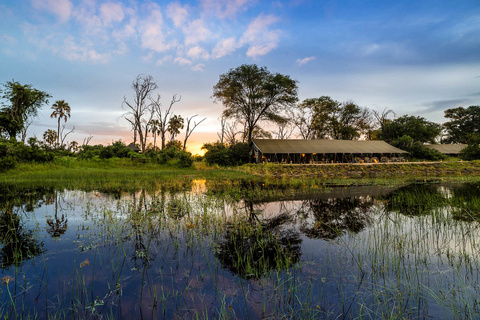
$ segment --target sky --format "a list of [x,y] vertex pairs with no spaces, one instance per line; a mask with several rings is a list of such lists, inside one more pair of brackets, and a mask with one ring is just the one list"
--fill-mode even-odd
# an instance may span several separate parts
[[352,100],[360,106],[379,111],[390,108],[397,116],[416,115],[438,123],[445,123],[444,111],[451,107],[480,105],[480,5],[478,1],[447,0],[381,1],[290,0],[278,1],[240,0],[141,1],[137,0],[1,0],[0,5],[0,84],[15,80],[53,95],[29,129],[28,135],[40,138],[47,129],[56,129],[56,119],[50,119],[52,103],[63,99],[71,106],[71,117],[66,124],[67,131],[75,126],[75,131],[66,139],[81,142],[92,135],[91,144],[109,144],[120,139],[127,144],[133,140],[129,125],[123,117],[126,111],[122,106],[123,99],[133,100],[132,81],[140,74],[151,75],[157,83],[163,106],[169,104],[173,94],[181,95],[181,101],[173,106],[172,112],[185,118],[198,115],[195,119],[207,119],[195,129],[187,144],[187,150],[198,154],[203,143],[217,140],[223,106],[212,99],[213,89],[220,75],[243,64],[256,64],[274,72],[285,74],[298,81],[300,100],[327,95],[338,101]]

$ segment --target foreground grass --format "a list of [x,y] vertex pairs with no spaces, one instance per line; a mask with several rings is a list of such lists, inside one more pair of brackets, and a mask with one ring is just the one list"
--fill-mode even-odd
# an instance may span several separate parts
[[171,190],[190,190],[195,180],[207,180],[210,188],[227,189],[237,185],[243,185],[247,181],[269,187],[286,187],[298,189],[310,189],[333,185],[397,185],[418,181],[447,180],[476,181],[480,180],[480,161],[461,162],[412,163],[361,165],[346,164],[328,165],[292,165],[270,164],[250,164],[234,168],[210,167],[202,163],[196,163],[190,168],[180,168],[168,165],[148,164],[134,164],[128,159],[88,160],[81,160],[74,158],[60,158],[48,164],[20,164],[14,169],[0,174],[0,189],[4,192],[13,192],[23,188],[50,187],[58,189],[75,189],[109,191],[128,191],[142,189],[152,189],[167,188]]

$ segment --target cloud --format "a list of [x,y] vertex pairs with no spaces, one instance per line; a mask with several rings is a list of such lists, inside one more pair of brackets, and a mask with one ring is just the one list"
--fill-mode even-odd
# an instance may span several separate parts
[[215,47],[212,52],[212,57],[215,58],[220,58],[229,54],[233,52],[240,47],[238,43],[236,41],[234,37],[224,39],[219,42]]
[[201,47],[197,46],[190,48],[187,53],[187,57],[188,56],[193,59],[209,59],[209,55],[207,51]]
[[174,43],[167,43],[165,35],[164,26],[163,16],[161,12],[160,8],[156,3],[152,3],[147,7],[150,12],[149,16],[143,21],[139,27],[140,34],[141,38],[141,44],[142,48],[151,50],[159,53],[168,50],[173,47]]
[[198,72],[200,72],[204,70],[205,65],[203,64],[198,64],[194,66],[192,66],[191,70]]
[[270,30],[270,26],[278,22],[279,18],[274,15],[264,15],[262,14],[253,20],[250,24],[240,40],[240,44],[248,44],[249,46],[246,55],[253,58],[267,54],[272,50],[276,48],[278,44],[281,32],[280,29]]
[[179,2],[176,1],[171,3],[167,6],[166,14],[174,23],[175,27],[179,27],[183,26],[188,19],[189,15],[188,11],[187,6],[183,7],[182,6]]
[[205,23],[202,19],[198,19],[189,23],[187,27],[183,28],[185,39],[185,43],[187,46],[190,45],[207,40],[211,34],[210,30],[206,27]]
[[192,63],[191,61],[185,58],[181,57],[178,57],[174,59],[174,63],[176,63],[182,66],[189,65],[193,64]]
[[311,57],[306,57],[302,59],[297,59],[297,64],[300,66],[304,65],[311,61],[316,59],[316,57],[314,56],[309,56]]
[[88,45],[80,45],[76,43],[73,37],[67,37],[63,42],[63,47],[59,50],[59,54],[68,60],[73,61],[90,61],[99,63],[103,63],[107,62],[109,58],[109,54],[101,54],[99,53]]
[[70,17],[72,12],[73,4],[68,0],[31,0],[32,6],[36,9],[45,11],[50,13],[58,17],[61,22],[66,22]]
[[201,4],[206,12],[211,13],[217,17],[224,19],[225,18],[232,18],[236,16],[240,12],[244,11],[251,5],[257,2],[256,0],[200,0]]
[[112,2],[108,3],[104,3],[100,5],[100,16],[103,22],[108,25],[113,22],[121,22],[124,18],[124,12],[122,6],[122,4],[117,2],[115,3]]
[[470,99],[463,98],[465,99],[449,99],[433,101],[427,102],[422,104],[423,107],[426,107],[426,109],[421,111],[424,113],[427,112],[443,111],[447,109],[454,108],[460,106],[465,106],[472,102],[471,101]]

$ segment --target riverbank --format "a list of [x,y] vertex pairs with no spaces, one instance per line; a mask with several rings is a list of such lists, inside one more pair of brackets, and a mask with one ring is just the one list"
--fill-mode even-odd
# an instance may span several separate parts
[[251,164],[240,167],[239,169],[246,173],[267,178],[310,178],[323,180],[352,179],[410,179],[433,178],[453,178],[463,177],[467,178],[480,177],[480,161],[456,161],[454,162],[417,162],[353,164],[344,163],[340,164],[306,164],[302,165],[294,164],[263,164],[261,165]]
[[327,185],[395,185],[421,181],[433,180],[476,181],[480,180],[480,161],[383,163],[373,164],[334,164],[312,165],[280,164],[249,164],[237,167],[210,167],[202,162],[195,163],[193,167],[181,169],[176,167],[153,164],[134,164],[128,159],[88,160],[66,159],[60,158],[51,163],[43,164],[20,164],[14,169],[0,174],[0,188],[5,192],[21,188],[52,187],[59,189],[69,189],[80,188],[86,190],[126,191],[130,190],[167,188],[177,190],[191,189],[192,181],[201,179],[220,188],[228,188],[232,185],[242,184],[246,181],[264,184],[271,187],[280,186],[298,188],[314,188]]

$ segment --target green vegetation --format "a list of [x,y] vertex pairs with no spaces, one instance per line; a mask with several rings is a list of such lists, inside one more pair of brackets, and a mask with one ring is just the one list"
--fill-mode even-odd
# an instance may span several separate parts
[[8,134],[9,140],[16,140],[17,136],[21,136],[21,141],[25,141],[26,135],[26,131],[37,114],[39,109],[45,104],[48,104],[48,100],[51,96],[47,93],[36,89],[29,85],[23,85],[18,82],[12,80],[3,85],[3,90],[0,90],[0,98],[4,100],[1,104],[0,115],[0,138],[4,138]]
[[201,149],[206,150],[204,157],[205,160],[208,165],[233,166],[241,165],[249,162],[249,158],[250,148],[247,143],[237,143],[229,145],[218,142],[214,143],[208,143],[203,145]]
[[477,134],[473,133],[468,136],[468,146],[461,151],[460,156],[463,160],[475,160],[480,159],[480,134]]
[[221,102],[225,108],[222,115],[226,118],[238,119],[244,126],[243,141],[250,145],[254,136],[254,132],[259,128],[259,124],[263,121],[270,121],[276,123],[286,123],[288,119],[280,114],[289,107],[293,107],[298,100],[298,89],[296,81],[291,79],[290,76],[271,72],[265,67],[259,67],[254,64],[250,65],[244,64],[221,75],[219,80],[213,89],[213,95],[216,100]]

